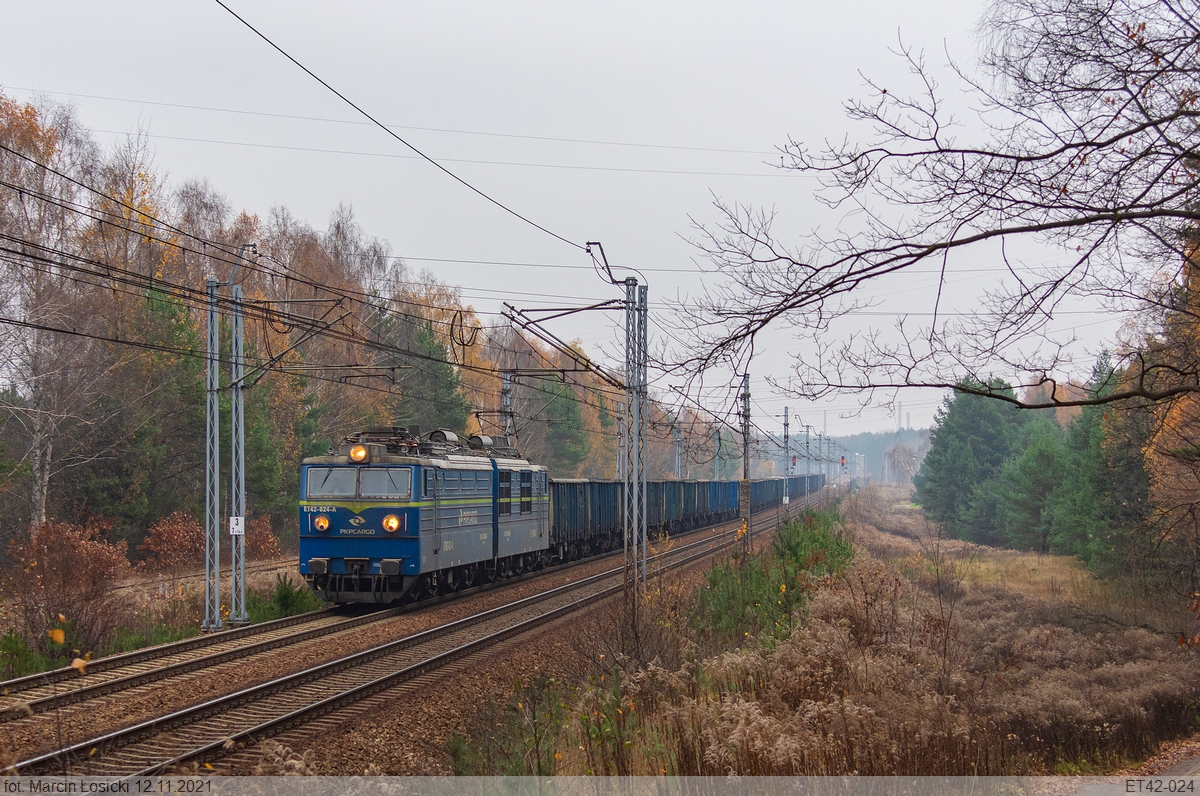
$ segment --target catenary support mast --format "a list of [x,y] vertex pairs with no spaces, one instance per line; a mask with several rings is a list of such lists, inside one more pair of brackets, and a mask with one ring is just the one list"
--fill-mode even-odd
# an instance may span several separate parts
[[219,445],[219,333],[218,280],[208,278],[206,282],[207,302],[206,412],[205,539],[205,573],[204,616],[201,627],[205,632],[221,630],[223,625],[220,607],[220,558]]
[[230,624],[234,626],[247,624],[249,620],[246,605],[245,526],[246,520],[244,434],[244,404],[246,385],[244,380],[243,323],[242,286],[235,284],[232,288],[232,304],[231,453],[231,507],[229,521],[229,530],[231,537],[231,608],[229,618]]
[[245,604],[245,563],[244,398],[245,382],[243,344],[242,288],[234,284],[240,264],[248,253],[256,250],[255,244],[244,244],[239,251],[228,280],[206,279],[208,317],[206,371],[205,576],[204,616],[200,628],[206,632],[222,630],[224,625],[221,607],[220,572],[220,552],[221,508],[219,496],[220,463],[219,446],[220,411],[219,288],[224,285],[232,285],[233,316],[232,321],[231,437],[231,490],[232,500],[229,526],[232,539],[232,590],[230,618],[231,624],[245,624],[248,620]]

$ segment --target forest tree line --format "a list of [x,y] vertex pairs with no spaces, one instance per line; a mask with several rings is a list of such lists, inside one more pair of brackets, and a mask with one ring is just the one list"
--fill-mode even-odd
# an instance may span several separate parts
[[[83,127],[72,108],[49,102],[22,104],[0,94],[0,268],[3,272],[0,337],[0,544],[25,543],[31,531],[51,521],[94,525],[107,542],[126,542],[131,553],[143,543],[148,528],[180,513],[201,518],[204,494],[206,279],[228,280],[240,246],[253,241],[258,253],[240,264],[237,280],[244,290],[246,319],[245,461],[249,513],[286,540],[295,530],[299,461],[324,452],[347,434],[367,426],[395,425],[489,434],[500,434],[501,371],[524,368],[564,373],[513,378],[512,406],[520,451],[559,477],[614,477],[620,390],[575,366],[573,358],[518,333],[500,318],[485,320],[437,272],[415,271],[357,222],[351,207],[339,204],[321,232],[278,205],[261,214],[235,211],[218,188],[201,179],[170,186],[155,168],[145,140],[134,136],[107,150]],[[676,436],[685,435],[688,469],[702,476],[737,469],[741,448],[700,412],[669,412],[652,400],[649,421],[649,478],[673,476]],[[222,499],[228,500],[229,376],[224,367],[221,395]],[[222,359],[229,360],[231,332],[226,304],[220,334]]]
[[[1200,557],[1200,399],[1187,389],[1167,401],[1135,399],[1105,404],[1104,397],[1129,386],[1130,374],[1113,368],[1110,354],[1100,355],[1087,385],[1058,385],[1057,398],[1086,404],[1055,409],[1023,409],[1003,400],[979,395],[974,383],[946,398],[936,417],[929,451],[915,479],[917,502],[954,537],[986,545],[1078,557],[1098,574],[1132,576],[1161,584],[1165,580],[1186,595],[1197,591]],[[1173,289],[1160,315],[1145,325],[1138,343],[1148,371],[1159,375],[1158,389],[1170,384],[1176,373],[1171,364],[1193,348],[1197,329],[1194,260],[1185,266],[1186,282]],[[987,385],[995,395],[1019,398],[1008,384],[998,379]],[[1024,395],[1027,403],[1040,396]]]

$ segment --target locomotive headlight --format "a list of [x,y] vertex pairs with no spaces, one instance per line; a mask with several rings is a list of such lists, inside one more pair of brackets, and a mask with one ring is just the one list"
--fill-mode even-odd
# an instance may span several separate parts
[[355,462],[363,462],[367,457],[368,452],[366,446],[362,445],[354,445],[350,450],[349,455],[350,459]]
[[400,527],[400,518],[395,515],[387,515],[382,522],[382,526],[384,530],[390,533],[393,533],[398,531]]
[[323,532],[328,530],[330,523],[329,518],[323,515],[315,517],[313,524],[318,531]]

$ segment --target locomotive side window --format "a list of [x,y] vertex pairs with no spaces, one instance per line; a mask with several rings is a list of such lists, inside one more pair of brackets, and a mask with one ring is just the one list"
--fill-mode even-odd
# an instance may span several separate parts
[[499,472],[499,493],[498,497],[499,501],[498,514],[511,514],[511,501],[512,495],[511,472]]
[[533,479],[533,473],[529,471],[522,471],[520,474],[520,514],[532,513]]
[[388,498],[406,500],[410,498],[412,472],[410,468],[363,468],[360,475],[360,495],[365,498]]
[[357,468],[349,467],[310,467],[308,471],[308,480],[306,493],[308,498],[321,497],[355,497]]

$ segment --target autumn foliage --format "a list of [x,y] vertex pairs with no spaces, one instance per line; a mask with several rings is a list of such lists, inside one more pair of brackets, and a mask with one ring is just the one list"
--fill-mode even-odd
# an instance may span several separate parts
[[[511,402],[519,430],[518,449],[559,477],[613,477],[619,392],[571,359],[586,352],[563,353],[504,324],[490,325],[463,300],[460,290],[427,271],[415,271],[356,220],[350,206],[338,206],[319,230],[278,206],[262,216],[238,210],[208,182],[169,185],[155,169],[144,139],[130,140],[110,150],[98,146],[73,109],[44,99],[28,105],[0,96],[0,194],[0,235],[73,265],[47,272],[36,257],[18,256],[0,266],[18,324],[0,327],[0,345],[13,357],[0,408],[0,545],[48,519],[109,518],[116,538],[128,539],[153,569],[174,572],[202,559],[196,522],[183,513],[203,503],[205,466],[205,365],[194,353],[204,348],[206,313],[194,290],[212,276],[226,278],[239,243],[255,241],[258,253],[238,271],[244,297],[265,317],[244,327],[246,350],[274,364],[254,377],[244,395],[245,477],[248,519],[269,516],[272,531],[294,539],[299,465],[304,457],[323,452],[357,428],[392,424],[496,435],[501,432],[501,370],[566,371],[566,384],[550,375],[513,378]],[[672,477],[675,463],[672,429],[684,429],[684,477],[726,477],[740,460],[735,451],[712,452],[715,425],[703,412],[674,414],[654,403],[649,411],[648,477]],[[246,539],[249,557],[274,557],[278,547],[260,521]],[[72,335],[30,331],[24,321],[60,328],[59,318],[71,318]],[[221,375],[221,435],[228,434],[228,370]],[[229,551],[228,534],[222,519],[222,553]],[[219,482],[228,484],[228,461],[223,461]],[[344,375],[351,363],[363,372]]]
[[60,522],[47,522],[35,529],[28,544],[17,547],[15,557],[24,564],[27,572],[35,577],[39,587],[53,593],[79,592],[86,594],[93,594],[109,585],[112,581],[134,574],[128,559],[126,542],[107,543],[104,537],[111,528],[111,523],[90,521],[83,525]]
[[[565,705],[563,713],[521,711],[526,702],[512,700],[497,721],[485,711],[468,742],[447,747],[463,774],[530,773],[531,737],[543,743],[551,775],[618,774],[662,776],[996,776],[1111,772],[1155,752],[1161,742],[1193,733],[1200,678],[1194,650],[1178,643],[1174,631],[1182,615],[1168,597],[1142,604],[1110,582],[1095,580],[1072,558],[1019,553],[949,540],[899,493],[865,490],[843,502],[844,529],[855,545],[855,559],[841,575],[808,581],[807,599],[785,611],[796,625],[726,638],[718,648],[708,647],[704,632],[715,616],[678,593],[668,601],[647,599],[641,620],[654,636],[676,636],[675,654],[638,655],[636,638],[614,655],[615,634],[600,635],[581,623],[571,632],[581,667],[593,666],[591,679],[556,688],[546,703]],[[486,761],[471,759],[475,747],[492,752]],[[532,696],[524,684],[516,696]]]
[[203,566],[205,549],[205,530],[197,519],[185,512],[178,511],[150,525],[145,540],[138,549],[146,558],[147,566],[153,570],[172,573],[185,569],[195,569]]
[[[185,571],[203,568],[205,552],[205,531],[201,523],[189,513],[179,511],[150,525],[144,542],[137,548],[145,558],[146,566],[152,571],[176,574]],[[271,528],[271,519],[269,515],[263,514],[248,522],[246,527],[245,542],[247,560],[273,559],[281,556],[278,540]],[[222,540],[221,549],[223,561],[228,564],[231,546],[226,535]]]
[[281,554],[278,540],[272,530],[270,516],[263,514],[247,523],[245,539],[246,556],[248,560],[254,560],[279,558]]
[[[112,525],[108,523],[92,521],[81,525],[49,521],[36,528],[25,543],[12,545],[10,551],[11,566],[5,571],[4,592],[21,619],[27,638],[44,645],[52,630],[64,630],[68,644],[86,651],[100,648],[117,628],[127,609],[122,601],[111,590],[114,581],[133,574],[125,541],[110,543],[104,538]],[[57,619],[60,615],[66,618],[66,627]]]

